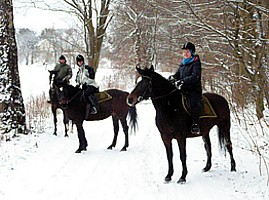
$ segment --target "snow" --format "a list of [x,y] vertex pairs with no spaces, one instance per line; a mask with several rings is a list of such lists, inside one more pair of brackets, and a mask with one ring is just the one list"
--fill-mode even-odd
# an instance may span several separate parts
[[[205,200],[212,199],[225,200],[229,199],[238,200],[246,200],[251,199],[262,200],[269,199],[266,170],[261,166],[262,174],[260,176],[259,157],[242,148],[244,140],[236,124],[232,124],[231,134],[234,150],[234,155],[237,166],[237,172],[230,172],[230,161],[229,156],[225,157],[219,150],[216,129],[212,129],[211,133],[212,151],[212,169],[208,172],[201,172],[205,164],[206,155],[201,138],[187,139],[187,161],[188,171],[186,184],[176,184],[181,174],[181,164],[177,144],[173,141],[174,159],[174,168],[175,172],[170,183],[163,183],[167,172],[167,163],[165,150],[158,131],[155,125],[155,109],[149,100],[137,106],[139,129],[135,134],[131,133],[129,138],[130,146],[126,152],[119,152],[124,144],[124,136],[121,128],[116,148],[112,150],[105,149],[112,143],[113,133],[113,127],[111,118],[100,121],[90,122],[85,122],[84,127],[89,146],[87,151],[80,154],[74,153],[78,146],[78,141],[75,128],[74,133],[70,133],[68,138],[64,138],[64,129],[61,118],[61,111],[58,116],[58,136],[53,136],[53,122],[52,117],[46,120],[44,132],[27,135],[21,135],[8,142],[0,141],[0,200],[24,199],[33,200],[64,200],[89,199],[107,200],[121,199],[176,200],[180,199],[197,200]],[[48,73],[44,66],[20,66],[20,70],[22,90],[25,102],[32,96],[36,96],[48,91]]]

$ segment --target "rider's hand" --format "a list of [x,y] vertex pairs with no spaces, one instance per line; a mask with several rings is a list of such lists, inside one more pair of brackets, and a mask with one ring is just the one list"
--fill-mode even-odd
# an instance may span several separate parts
[[87,85],[85,84],[83,84],[82,87],[83,90],[87,89]]
[[172,83],[173,84],[174,84],[176,80],[174,76],[172,75],[171,74],[168,78],[168,81]]
[[181,89],[183,84],[184,84],[184,81],[182,80],[180,80],[176,82],[175,83],[176,88],[180,90]]

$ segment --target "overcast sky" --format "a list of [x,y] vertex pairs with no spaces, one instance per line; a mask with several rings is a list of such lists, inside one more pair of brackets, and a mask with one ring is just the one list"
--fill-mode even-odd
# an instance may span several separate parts
[[52,11],[37,9],[39,8],[30,7],[30,4],[24,3],[22,3],[18,0],[14,0],[14,20],[15,28],[28,28],[35,31],[39,32],[43,29],[46,28],[67,28],[72,26],[73,22],[69,15],[66,14],[61,12],[52,12]]

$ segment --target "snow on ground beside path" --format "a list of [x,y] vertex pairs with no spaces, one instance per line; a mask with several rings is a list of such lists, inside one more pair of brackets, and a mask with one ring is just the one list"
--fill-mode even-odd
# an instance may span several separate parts
[[85,122],[84,126],[89,146],[87,151],[80,154],[73,153],[78,147],[78,142],[76,131],[67,138],[64,137],[64,132],[60,113],[59,115],[58,136],[53,136],[52,118],[47,120],[45,132],[26,136],[22,135],[9,142],[0,142],[0,200],[24,199],[33,200],[80,200],[89,199],[108,200],[121,199],[176,200],[180,199],[197,200],[207,200],[212,199],[225,200],[229,199],[238,200],[265,200],[269,199],[269,192],[266,174],[259,176],[259,160],[256,156],[241,148],[243,139],[236,125],[232,124],[232,140],[234,148],[234,155],[237,166],[237,172],[230,172],[230,159],[219,152],[216,129],[211,130],[212,152],[212,169],[205,173],[201,172],[205,164],[206,155],[201,138],[187,139],[187,160],[188,172],[186,184],[181,185],[176,183],[181,174],[181,166],[177,144],[173,141],[174,157],[174,173],[172,181],[168,184],[163,181],[167,171],[166,153],[154,121],[155,111],[150,101],[136,105],[139,119],[139,129],[136,134],[132,133],[130,137],[130,146],[127,152],[119,152],[124,144],[124,136],[121,128],[116,148],[112,150],[105,149],[112,143],[113,133],[112,118],[94,122]]
[[[188,170],[187,183],[183,185],[175,184],[181,174],[181,167],[176,143],[174,143],[174,164],[175,172],[172,182],[166,185],[163,181],[167,171],[167,162],[164,148],[158,132],[154,124],[154,107],[150,104],[142,104],[138,106],[139,122],[139,132],[130,136],[130,146],[127,152],[119,152],[124,143],[123,133],[120,129],[118,144],[115,149],[111,151],[105,149],[112,141],[112,118],[97,122],[88,122],[84,123],[86,134],[89,144],[88,151],[78,154],[73,153],[79,145],[75,131],[69,138],[63,138],[63,127],[60,127],[58,138],[52,135],[52,127],[48,123],[48,128],[44,133],[31,138],[28,143],[31,148],[29,155],[23,155],[27,145],[21,147],[22,151],[13,156],[20,157],[20,153],[24,157],[23,161],[14,164],[10,170],[5,166],[0,166],[5,168],[4,173],[0,173],[0,200],[19,199],[64,199],[68,200],[83,199],[148,199],[156,200],[167,199],[212,199],[216,197],[220,200],[235,199],[268,199],[268,191],[265,178],[259,175],[257,158],[235,146],[234,151],[237,167],[237,172],[230,172],[229,158],[219,154],[216,133],[212,130],[213,165],[211,171],[206,173],[200,172],[205,164],[205,153],[201,138],[188,139],[187,146],[188,159],[187,157]],[[2,144],[1,149],[5,149],[11,142]]]

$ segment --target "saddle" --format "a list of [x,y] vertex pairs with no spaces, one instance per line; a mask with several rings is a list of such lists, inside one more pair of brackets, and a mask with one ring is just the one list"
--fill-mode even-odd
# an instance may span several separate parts
[[103,92],[99,92],[94,94],[97,99],[98,103],[101,103],[112,99],[112,96],[105,91],[101,91]]
[[[95,96],[98,102],[98,104],[112,99],[112,96],[105,91],[100,92],[94,93]],[[86,102],[87,102],[86,99],[84,92],[83,92],[81,96],[81,101]]]
[[[199,119],[200,118],[213,118],[217,117],[217,115],[208,99],[203,95],[202,94],[201,105],[201,111]],[[186,97],[187,96],[182,95],[182,101],[183,107],[188,114],[191,115],[190,109],[191,109],[190,103]]]

